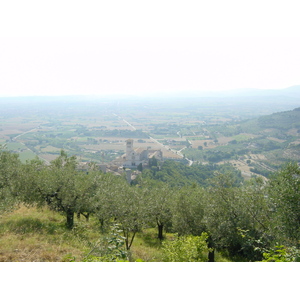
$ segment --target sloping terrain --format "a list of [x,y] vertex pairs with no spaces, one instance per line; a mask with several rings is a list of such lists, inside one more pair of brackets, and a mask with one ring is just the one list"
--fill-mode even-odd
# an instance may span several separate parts
[[250,176],[254,174],[260,174],[266,176],[287,161],[292,160],[300,161],[300,107],[289,111],[279,112],[253,119],[240,122],[231,122],[218,125],[205,126],[206,139],[202,138],[199,134],[197,141],[196,137],[190,137],[192,147],[183,151],[187,157],[196,161],[217,163],[230,162],[235,166],[242,171],[245,176]]

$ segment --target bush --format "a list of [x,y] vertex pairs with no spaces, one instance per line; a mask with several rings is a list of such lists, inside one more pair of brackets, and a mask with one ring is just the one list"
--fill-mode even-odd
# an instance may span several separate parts
[[129,261],[129,254],[125,247],[125,237],[121,236],[122,230],[119,229],[119,224],[114,224],[111,228],[110,232],[108,236],[100,239],[99,241],[87,255],[84,260],[86,262],[91,262],[95,261],[102,262],[112,262]]
[[264,259],[261,261],[266,262],[299,262],[300,260],[300,250],[293,247],[288,248],[282,245],[278,245],[274,248],[269,250],[264,253],[263,254]]
[[203,262],[207,261],[207,257],[208,247],[206,241],[208,237],[207,233],[202,233],[201,236],[184,236],[178,237],[172,241],[164,241],[162,245],[163,256],[163,260],[167,262]]

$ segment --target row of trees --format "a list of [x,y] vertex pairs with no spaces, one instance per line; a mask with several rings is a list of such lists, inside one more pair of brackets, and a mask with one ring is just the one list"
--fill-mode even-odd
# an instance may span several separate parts
[[161,166],[157,160],[154,156],[153,158],[149,159],[149,168],[142,170],[142,174],[135,179],[134,183],[140,184],[139,183],[141,179],[148,179],[165,182],[169,184],[170,186],[179,188],[187,185],[191,185],[195,183],[201,186],[208,186],[209,184],[208,179],[214,177],[216,172],[224,173],[229,172],[234,177],[235,185],[240,183],[244,180],[241,174],[241,172],[229,164],[218,165],[216,164],[193,164],[191,167],[183,163],[171,160],[167,160]]
[[70,157],[64,152],[48,166],[39,160],[33,160],[23,164],[19,161],[18,156],[5,151],[0,151],[0,206],[2,214],[20,203],[41,207],[47,206],[65,215],[67,228],[72,229],[76,220],[75,216],[83,216],[88,220],[91,215],[99,220],[100,228],[104,231],[112,224],[118,223],[123,233],[127,251],[131,247],[136,233],[144,228],[157,227],[157,237],[163,241],[165,231],[177,233],[181,236],[202,236],[206,233],[209,252],[208,261],[214,261],[214,250],[219,251],[235,260],[254,261],[263,259],[263,254],[278,244],[289,248],[299,248],[300,232],[300,170],[297,164],[290,163],[273,175],[266,184],[259,177],[237,185],[236,178],[229,173],[215,173],[206,187],[195,184],[171,188],[166,182],[142,177],[136,185],[129,185],[124,177],[101,173],[94,164],[91,164],[88,171],[78,171],[76,157]]

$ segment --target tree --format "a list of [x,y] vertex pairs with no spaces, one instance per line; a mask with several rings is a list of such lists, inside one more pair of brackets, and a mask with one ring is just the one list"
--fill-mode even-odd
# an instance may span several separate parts
[[283,244],[287,246],[299,246],[300,234],[300,169],[297,163],[291,163],[293,162],[287,164],[277,172],[271,176],[268,187],[270,200],[274,214],[273,220],[275,223],[273,228],[278,240]]
[[300,260],[300,250],[295,247],[288,248],[282,245],[276,245],[275,247],[270,249],[263,253],[263,262],[299,262]]
[[255,250],[257,246],[258,241],[265,246],[269,244],[269,235],[268,237],[269,223],[268,206],[265,197],[265,192],[263,182],[255,179],[248,184],[243,185],[239,187],[234,186],[234,182],[233,177],[229,174],[216,174],[216,176],[211,182],[212,186],[209,189],[209,196],[207,200],[205,212],[205,221],[206,229],[210,237],[210,247],[221,251],[225,254],[234,259],[241,259],[254,261],[262,259],[262,253]]
[[70,157],[62,150],[60,156],[51,162],[50,167],[39,161],[33,161],[26,167],[29,172],[26,202],[29,204],[36,204],[39,206],[48,205],[52,209],[63,213],[66,217],[66,225],[68,229],[72,229],[74,224],[74,214],[89,211],[89,201],[94,194],[98,184],[97,173],[92,170],[88,173],[77,170],[77,160],[75,156]]
[[91,199],[92,203],[92,209],[96,217],[100,223],[102,232],[106,231],[110,227],[110,223],[114,223],[114,219],[116,216],[117,207],[121,198],[120,191],[123,190],[123,185],[127,184],[123,178],[110,173],[101,174],[101,175],[98,179],[98,186],[95,194],[93,198]]
[[157,226],[158,232],[158,237],[161,241],[164,238],[163,233],[163,229],[171,223],[172,217],[172,210],[171,208],[174,195],[174,191],[165,183],[152,181],[151,185],[149,180],[148,182],[144,182],[143,186],[145,189],[143,194],[145,195],[143,199],[145,209],[145,213],[146,219],[149,224],[153,226],[153,225]]
[[141,172],[143,171],[143,166],[141,162],[137,167],[137,170]]
[[185,235],[200,235],[204,230],[203,215],[204,217],[204,205],[203,200],[205,197],[205,193],[204,189],[195,184],[191,187],[185,186],[178,191],[175,195],[172,207],[172,216],[173,214],[172,222],[172,226],[173,230],[179,234],[180,236]]
[[3,147],[0,147],[0,214],[13,209],[16,205],[16,204],[20,202],[22,195],[21,187],[22,185],[22,165],[18,155],[5,151]]
[[218,173],[210,182],[212,187],[208,188],[209,195],[206,199],[207,201],[205,208],[205,217],[204,219],[207,232],[210,237],[210,248],[222,251],[228,250],[230,255],[235,254],[240,248],[238,241],[239,240],[238,229],[238,215],[235,206],[236,195],[231,176]]
[[273,242],[274,237],[272,236],[271,227],[272,212],[270,209],[270,205],[267,196],[266,184],[261,177],[256,177],[248,181],[237,190],[239,199],[239,212],[240,217],[239,226],[240,235],[244,238],[241,242],[241,249],[240,253],[247,259],[252,261],[261,260],[263,257],[263,251],[260,249],[266,249],[270,247]]
[[159,166],[158,165],[158,161],[155,156],[154,156],[150,158],[149,161],[149,166],[150,168],[154,166],[155,167]]
[[139,231],[143,228],[145,221],[145,216],[143,204],[142,200],[144,195],[142,190],[137,186],[129,186],[124,179],[124,183],[115,188],[117,189],[118,193],[117,197],[115,198],[116,204],[114,214],[115,221],[120,225],[120,229],[122,229],[125,240],[126,250],[130,250],[136,234]]

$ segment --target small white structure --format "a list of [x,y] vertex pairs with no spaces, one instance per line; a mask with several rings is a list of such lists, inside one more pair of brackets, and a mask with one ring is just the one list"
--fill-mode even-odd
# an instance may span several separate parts
[[156,150],[152,149],[149,147],[146,149],[136,148],[135,150],[133,147],[133,141],[132,139],[128,139],[127,141],[126,139],[126,153],[123,157],[123,167],[125,167],[132,168],[137,166],[141,163],[143,164],[147,164],[149,159],[150,158],[154,157],[159,160],[162,160],[163,156],[161,150]]

